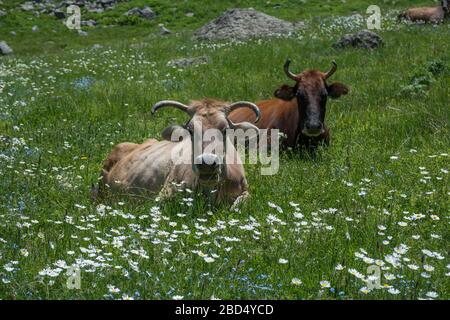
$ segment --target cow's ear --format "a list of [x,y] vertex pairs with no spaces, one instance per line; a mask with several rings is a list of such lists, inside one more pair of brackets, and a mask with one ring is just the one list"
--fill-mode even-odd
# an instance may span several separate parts
[[327,87],[328,95],[330,97],[334,99],[341,97],[339,96],[345,95],[349,92],[349,88],[344,84],[340,82],[335,82],[333,83]]
[[274,92],[274,96],[280,99],[288,101],[292,100],[295,96],[295,91],[296,91],[295,87],[292,87],[287,85],[283,85],[283,86],[279,88]]
[[189,135],[189,132],[184,127],[177,125],[171,125],[163,130],[161,134],[161,135],[164,140],[176,142],[181,141],[185,138],[184,137]]

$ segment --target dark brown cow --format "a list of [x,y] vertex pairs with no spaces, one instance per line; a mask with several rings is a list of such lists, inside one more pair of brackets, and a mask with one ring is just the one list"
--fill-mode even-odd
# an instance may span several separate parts
[[[326,83],[327,79],[333,75],[337,69],[337,65],[334,61],[331,70],[325,73],[317,70],[306,70],[296,75],[289,70],[290,61],[288,58],[284,66],[285,75],[296,82],[294,86],[284,85],[275,91],[275,99],[256,102],[262,114],[260,120],[256,125],[261,129],[278,129],[287,136],[283,142],[283,146],[288,147],[304,146],[307,147],[315,147],[321,143],[329,144],[330,135],[329,130],[325,124],[325,120],[327,97],[337,98],[348,93],[348,87],[338,81],[329,85]],[[250,121],[255,119],[255,115],[244,109],[239,109],[230,114],[229,119],[235,122]]]

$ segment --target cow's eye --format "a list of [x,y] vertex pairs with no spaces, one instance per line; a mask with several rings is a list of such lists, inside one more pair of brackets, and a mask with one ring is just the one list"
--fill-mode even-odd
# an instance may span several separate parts
[[299,88],[297,91],[297,95],[301,97],[302,98],[306,97],[305,96],[305,91],[303,89]]

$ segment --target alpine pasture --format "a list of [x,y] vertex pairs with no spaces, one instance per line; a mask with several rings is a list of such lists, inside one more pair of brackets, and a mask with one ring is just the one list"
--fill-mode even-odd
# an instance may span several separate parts
[[[449,224],[449,139],[450,31],[448,22],[438,25],[399,23],[396,18],[399,12],[412,6],[430,5],[431,0],[327,1],[273,1],[132,1],[118,3],[112,10],[86,16],[100,22],[83,37],[53,17],[15,10],[0,18],[0,39],[7,42],[15,53],[0,57],[0,299],[425,299],[450,299]],[[277,87],[290,83],[282,70],[286,57],[292,58],[291,69],[298,71],[311,68],[327,71],[334,59],[339,67],[333,78],[351,87],[348,95],[327,103],[327,124],[331,130],[330,147],[320,148],[315,156],[292,150],[281,151],[279,173],[271,176],[260,175],[261,165],[245,165],[251,198],[234,211],[229,206],[209,207],[202,197],[188,190],[167,201],[113,194],[100,201],[91,201],[91,186],[97,184],[102,162],[115,144],[127,141],[139,143],[148,138],[158,138],[167,125],[186,123],[187,115],[176,110],[164,110],[151,116],[150,107],[163,98],[184,101],[209,97],[229,101],[270,99]],[[288,21],[304,21],[305,27],[291,36],[228,42],[199,42],[191,39],[194,31],[229,8],[248,7]],[[345,34],[366,29],[366,8],[373,3],[381,6],[382,30],[373,30],[384,39],[384,45],[374,50],[332,47]],[[123,18],[123,12],[148,3],[158,16],[150,21]],[[169,60],[206,56],[206,63],[184,68],[168,67]],[[380,289],[367,284],[374,280],[370,265],[381,268]],[[15,9],[21,1],[3,1],[0,8]],[[159,23],[172,30],[172,35],[159,35]],[[364,19],[348,18],[358,12]],[[40,30],[30,31],[35,24]]]

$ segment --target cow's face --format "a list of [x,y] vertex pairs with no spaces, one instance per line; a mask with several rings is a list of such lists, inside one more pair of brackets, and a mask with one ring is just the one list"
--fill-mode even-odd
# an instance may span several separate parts
[[285,71],[289,78],[293,79],[297,83],[293,86],[284,85],[273,94],[278,98],[288,101],[296,98],[299,106],[299,129],[301,133],[307,136],[313,137],[321,135],[325,130],[325,120],[327,97],[337,98],[348,93],[348,87],[338,81],[328,86],[326,80],[336,71],[337,65],[333,61],[333,67],[327,74],[317,70],[306,70],[297,75],[290,72],[289,67],[290,62],[288,59],[284,67]]
[[189,114],[190,118],[184,126],[171,126],[165,129],[162,134],[163,138],[173,142],[173,133],[177,130],[181,130],[190,136],[192,149],[192,165],[193,171],[199,175],[200,180],[213,180],[219,176],[224,174],[226,169],[225,156],[227,151],[226,134],[226,129],[252,129],[258,131],[257,127],[247,122],[244,122],[235,124],[228,119],[228,114],[237,108],[246,107],[251,108],[255,113],[258,121],[260,114],[259,108],[252,103],[243,101],[230,104],[222,101],[209,99],[194,101],[188,106],[174,101],[162,101],[156,104],[153,108],[153,112],[164,106],[171,106],[182,110]]

